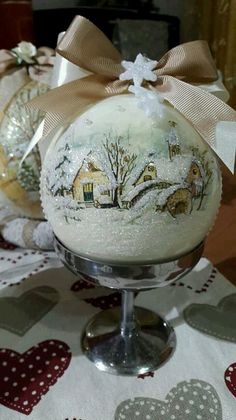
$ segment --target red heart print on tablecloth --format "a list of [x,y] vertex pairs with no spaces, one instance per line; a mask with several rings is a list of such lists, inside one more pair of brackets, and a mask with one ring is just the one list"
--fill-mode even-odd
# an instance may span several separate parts
[[89,277],[84,275],[84,279],[88,279],[87,281],[80,279],[74,283],[73,284],[71,287],[71,290],[74,292],[79,292],[83,290],[90,289],[95,289],[95,286],[93,284],[89,283],[90,278]]
[[150,371],[143,374],[140,374],[136,377],[139,379],[144,379],[148,377],[149,377],[153,378],[154,376],[154,372]]
[[234,363],[230,365],[225,372],[225,374],[224,376],[226,385],[234,397],[236,397],[236,363]]
[[206,293],[214,281],[216,277],[217,273],[217,269],[213,268],[209,277],[202,285],[197,288],[194,286],[190,284],[187,284],[181,280],[178,280],[170,284],[171,287],[184,287],[190,290],[191,290],[197,294]]
[[[78,297],[87,303],[95,307],[100,309],[105,310],[118,307],[121,305],[121,293],[118,291],[112,291],[107,288],[99,286],[94,286],[91,282],[91,278],[84,274],[80,274],[81,278],[77,281],[71,286],[71,291],[76,292]],[[135,298],[138,294],[136,291]]]
[[16,249],[16,246],[4,240],[2,236],[0,234],[0,248],[6,250],[12,250]]
[[[71,287],[72,292],[77,292],[79,298],[85,302],[97,308],[104,310],[114,308],[120,306],[121,302],[121,294],[118,292],[110,292],[109,289],[102,287],[101,286],[97,287],[90,283],[91,279],[87,276],[83,274],[83,280],[82,278],[74,283]],[[91,290],[91,293],[87,294],[82,293],[89,290]]]
[[0,403],[7,407],[24,414],[29,415],[32,411],[34,407],[49,390],[49,387],[55,384],[58,378],[62,376],[69,365],[71,360],[71,354],[70,349],[66,343],[56,340],[48,340],[38,344],[21,354],[9,349],[0,349]]

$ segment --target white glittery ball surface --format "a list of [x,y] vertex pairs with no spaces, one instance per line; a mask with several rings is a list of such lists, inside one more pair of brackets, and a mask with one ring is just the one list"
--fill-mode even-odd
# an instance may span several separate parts
[[164,118],[149,118],[143,109],[139,108],[138,99],[132,94],[128,94],[109,98],[98,103],[72,121],[61,133],[52,138],[42,167],[41,194],[44,211],[57,237],[70,249],[82,256],[109,262],[148,262],[166,259],[173,259],[190,251],[205,238],[214,222],[219,207],[221,195],[221,178],[215,157],[206,143],[197,133],[186,119],[170,106],[164,103]]

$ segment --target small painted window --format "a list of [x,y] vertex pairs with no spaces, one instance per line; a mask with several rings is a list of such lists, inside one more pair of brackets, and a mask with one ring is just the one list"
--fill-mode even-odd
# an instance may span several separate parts
[[83,187],[84,201],[87,202],[92,202],[94,198],[93,193],[93,183],[86,183],[88,184],[84,184]]
[[149,175],[145,175],[144,178],[144,182],[151,180],[152,180],[152,177]]

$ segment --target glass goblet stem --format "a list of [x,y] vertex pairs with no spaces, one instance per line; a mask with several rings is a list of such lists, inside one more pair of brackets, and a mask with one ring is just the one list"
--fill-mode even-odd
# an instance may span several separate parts
[[122,290],[121,295],[122,295],[121,308],[121,316],[120,327],[121,335],[124,337],[130,337],[134,332],[134,330],[137,330],[137,323],[135,318],[134,307],[134,292],[131,290]]

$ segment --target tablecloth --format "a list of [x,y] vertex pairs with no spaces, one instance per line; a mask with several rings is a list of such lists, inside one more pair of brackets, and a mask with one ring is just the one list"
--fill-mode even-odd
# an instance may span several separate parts
[[172,358],[157,371],[134,377],[115,376],[99,371],[82,353],[80,347],[80,334],[86,322],[97,312],[120,304],[120,297],[118,292],[98,287],[94,288],[64,269],[54,253],[33,253],[16,249],[14,250],[0,250],[0,420],[125,420],[236,420],[236,289],[213,267],[209,261],[203,258],[190,274],[166,287],[139,293],[136,299],[136,305],[151,308],[171,321],[177,336],[177,348]]

